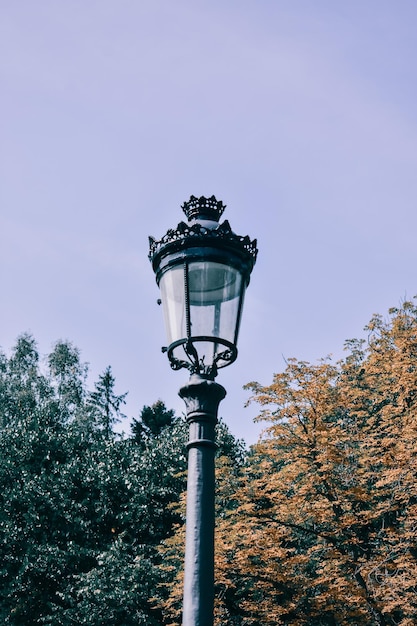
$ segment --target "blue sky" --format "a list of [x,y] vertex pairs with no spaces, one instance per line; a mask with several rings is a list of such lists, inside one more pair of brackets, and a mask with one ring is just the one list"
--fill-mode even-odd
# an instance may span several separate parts
[[120,393],[129,390],[127,414],[136,417],[142,406],[161,398],[180,413],[184,407],[176,392],[188,377],[185,372],[172,372],[159,347],[165,344],[162,311],[155,303],[159,295],[147,256],[149,234],[158,238],[184,218],[180,206],[191,195],[213,195],[228,205],[225,214],[236,233],[258,238],[259,256],[247,294],[237,362],[217,377],[229,392],[220,409],[234,434],[254,443],[262,426],[252,423],[257,407],[243,408],[248,395],[241,387],[251,379],[268,384],[290,356],[313,361],[329,354],[341,358],[345,339],[360,336],[373,313],[385,314],[389,307],[417,294],[416,274],[417,180],[417,41],[415,35],[417,4],[412,0],[312,1],[90,0],[21,0],[0,6],[0,274],[1,282],[0,345],[8,353],[20,332],[31,331],[45,355],[57,339],[70,339],[90,364],[92,381],[111,363]]

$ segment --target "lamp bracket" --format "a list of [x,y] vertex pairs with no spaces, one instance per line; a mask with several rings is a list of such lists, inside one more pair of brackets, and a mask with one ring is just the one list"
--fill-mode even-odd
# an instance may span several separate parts
[[[225,367],[235,361],[237,357],[237,349],[235,345],[224,339],[210,336],[197,336],[186,339],[181,339],[172,343],[170,346],[162,348],[162,352],[166,352],[172,369],[177,370],[184,368],[188,369],[191,374],[197,374],[212,380],[217,376],[218,369]],[[209,342],[223,345],[225,350],[217,354],[211,365],[206,365],[203,360],[199,358],[196,345],[200,342]],[[178,359],[174,354],[174,350],[183,345],[184,353],[188,360]]]

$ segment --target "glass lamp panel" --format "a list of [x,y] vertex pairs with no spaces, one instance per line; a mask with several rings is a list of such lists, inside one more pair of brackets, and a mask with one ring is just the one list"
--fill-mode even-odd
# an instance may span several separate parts
[[[188,274],[191,331],[191,337],[202,336],[219,337],[234,344],[237,336],[237,328],[242,288],[242,277],[239,271],[227,265],[210,261],[198,261],[189,263]],[[205,365],[210,365],[218,353],[226,350],[225,346],[213,342],[205,342],[198,345],[199,356],[204,357]]]
[[185,301],[184,280],[184,268],[181,266],[167,270],[162,276],[160,282],[160,287],[167,337],[168,345],[187,336],[186,329]]
[[234,268],[227,265],[211,261],[194,261],[189,264],[188,274],[189,294],[190,304],[193,306],[201,306],[214,305],[231,300],[239,296],[241,283],[241,273]]
[[[244,287],[237,297],[222,303],[221,307],[219,337],[222,337],[236,345],[238,336],[240,320],[239,315],[240,311],[242,310],[244,297]],[[241,277],[239,277],[241,282],[242,282]]]

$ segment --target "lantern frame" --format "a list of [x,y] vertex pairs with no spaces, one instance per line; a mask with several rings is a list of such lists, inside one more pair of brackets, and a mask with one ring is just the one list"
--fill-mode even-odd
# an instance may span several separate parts
[[[209,198],[191,196],[189,201],[183,204],[182,208],[188,219],[188,224],[181,221],[175,229],[170,229],[161,240],[149,237],[150,250],[149,257],[155,274],[157,285],[161,286],[161,278],[172,270],[182,268],[183,275],[181,292],[179,302],[183,300],[185,319],[184,336],[178,338],[162,349],[167,355],[171,366],[175,371],[185,367],[192,372],[213,380],[217,374],[217,370],[234,362],[237,357],[237,341],[242,313],[245,292],[250,280],[250,275],[257,257],[257,242],[249,238],[236,235],[232,230],[227,220],[219,225],[219,220],[225,208],[224,204],[213,196]],[[198,313],[192,305],[190,294],[189,276],[191,267],[195,270],[197,264],[204,264],[213,271],[221,267],[234,273],[236,279],[240,275],[240,283],[237,288],[239,293],[234,293],[233,299],[238,298],[237,309],[231,314],[235,316],[234,328],[227,339],[218,333],[192,335],[191,329],[194,317]],[[206,364],[199,350],[201,344],[213,344],[213,360]],[[164,302],[166,319],[174,320],[174,311],[169,309],[169,302]],[[217,315],[221,316],[221,307],[227,300],[219,300]],[[183,358],[178,358],[178,350],[183,347]]]

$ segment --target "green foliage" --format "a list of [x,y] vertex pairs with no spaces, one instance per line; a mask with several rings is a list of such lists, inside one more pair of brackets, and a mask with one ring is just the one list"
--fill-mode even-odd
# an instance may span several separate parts
[[39,357],[34,339],[28,335],[22,335],[18,339],[9,360],[2,354],[0,358],[0,423],[3,427],[12,426],[17,423],[22,422],[32,423],[40,413],[42,409],[46,407],[47,411],[42,411],[44,420],[49,420],[56,416],[56,409],[50,404],[51,386],[47,380],[39,371]]
[[45,623],[53,625],[85,624],[86,626],[108,624],[115,626],[157,626],[161,624],[161,616],[158,611],[150,606],[149,600],[152,596],[157,575],[152,558],[148,558],[134,550],[124,540],[119,538],[110,545],[109,549],[97,555],[96,565],[86,573],[77,577],[76,584],[70,591],[73,598],[70,608],[63,611],[58,607],[51,615]]
[[115,386],[115,379],[111,371],[111,367],[108,366],[95,384],[95,390],[89,393],[88,405],[93,419],[98,426],[103,429],[104,435],[107,439],[111,437],[113,425],[118,422],[121,418],[125,417],[121,412],[120,406],[124,404],[127,393],[116,395],[114,390]]
[[111,431],[126,396],[115,394],[115,380],[109,367],[99,378],[92,393],[86,387],[87,368],[80,360],[79,351],[67,342],[58,342],[48,358],[46,371],[42,371],[35,341],[26,334],[18,339],[10,357],[0,354],[0,595],[0,623],[7,625],[49,624],[54,626],[76,624],[101,625],[162,624],[162,614],[152,600],[162,576],[158,544],[172,534],[174,525],[183,521],[174,507],[185,487],[185,453],[186,425],[160,403],[156,405],[164,409],[160,413],[169,427],[148,428],[154,436],[146,436],[139,447],[134,439],[121,439]]
[[[352,626],[413,626],[417,612],[417,480],[417,306],[407,301],[384,318],[375,315],[367,327],[368,341],[351,340],[346,343],[347,357],[335,364],[326,359],[314,365],[290,358],[284,371],[275,375],[271,385],[249,384],[267,428],[258,444],[247,453],[243,442],[236,440],[221,420],[217,428],[216,483],[216,590],[215,623],[220,626]],[[11,626],[34,624],[57,626],[80,624],[92,626],[179,625],[181,612],[186,474],[187,425],[160,401],[142,408],[139,419],[132,421],[132,436],[124,439],[112,432],[127,394],[116,394],[116,382],[109,366],[90,392],[86,385],[87,366],[81,362],[79,351],[67,342],[57,342],[43,371],[35,341],[28,334],[19,337],[10,357],[0,354],[0,623]]]
[[85,381],[87,374],[87,365],[80,362],[80,351],[67,341],[58,341],[55,345],[53,350],[48,357],[50,379],[55,390],[61,415],[64,420],[74,417],[77,411],[83,404],[85,397]]
[[141,412],[139,420],[134,418],[131,424],[131,428],[132,434],[136,442],[139,443],[151,438],[159,436],[164,429],[172,424],[174,419],[174,410],[167,410],[165,404],[160,400],[159,400],[151,406],[144,406]]

